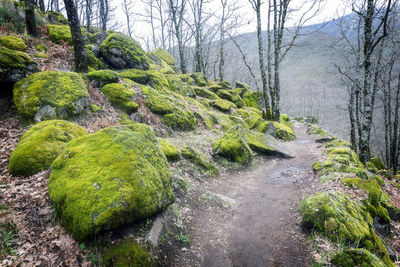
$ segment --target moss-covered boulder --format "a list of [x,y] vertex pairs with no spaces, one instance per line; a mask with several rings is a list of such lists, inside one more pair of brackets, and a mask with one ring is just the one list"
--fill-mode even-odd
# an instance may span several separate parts
[[253,91],[252,92],[248,92],[244,93],[243,98],[243,100],[246,106],[255,108],[260,109],[261,109],[262,103],[262,96],[261,92]]
[[4,36],[0,37],[0,45],[10,49],[24,52],[26,50],[26,46],[24,40],[18,37],[9,35],[8,36]]
[[235,91],[239,96],[243,98],[244,94],[248,92],[251,92],[250,86],[248,84],[241,82],[236,81],[235,84]]
[[282,123],[277,122],[273,121],[265,121],[263,122],[257,126],[258,131],[265,133],[266,132],[276,137],[285,141],[290,141],[295,139],[295,132],[289,127]]
[[274,155],[284,157],[289,157],[291,158],[296,156],[295,152],[290,149],[285,145],[277,140],[273,137],[267,134],[262,133],[248,130],[245,130],[246,139],[250,147],[254,152],[265,155]]
[[9,166],[8,170],[12,175],[30,176],[50,167],[52,163],[69,141],[75,138],[83,136],[87,134],[87,131],[81,127],[71,122],[60,120],[51,120],[38,123],[32,127],[22,136],[18,145],[11,155],[9,162]]
[[80,114],[88,105],[88,90],[86,84],[79,74],[71,72],[63,72],[49,71],[47,72],[39,72],[31,75],[15,84],[13,92],[15,104],[20,115],[25,119],[38,121],[57,118],[63,119],[67,119]]
[[104,86],[100,89],[107,97],[113,106],[129,114],[133,113],[137,110],[139,106],[135,101],[135,91],[132,89],[132,85],[129,83],[111,83]]
[[145,98],[145,104],[152,112],[157,114],[162,115],[162,119],[165,124],[169,127],[175,130],[183,130],[183,131],[196,129],[197,124],[197,120],[194,115],[188,107],[185,101],[182,96],[173,93],[166,90],[157,90],[151,87],[147,86],[141,86],[142,92]]
[[206,88],[199,87],[195,87],[194,89],[196,93],[196,95],[201,97],[213,100],[219,99],[219,97],[214,93]]
[[199,72],[194,73],[190,74],[190,76],[193,80],[195,84],[202,87],[207,86],[208,82],[206,77],[203,73]]
[[219,81],[218,84],[221,88],[222,86],[222,89],[226,89],[231,90],[232,88],[230,82],[223,80],[221,81]]
[[22,79],[26,74],[34,72],[38,70],[36,62],[27,54],[23,52],[14,50],[4,47],[0,46],[0,82],[9,82],[13,83],[18,81]]
[[228,113],[234,108],[236,108],[236,105],[233,103],[227,100],[223,99],[218,99],[212,102],[212,106],[220,111]]
[[168,163],[151,128],[146,125],[137,123],[129,126],[113,127],[106,128],[93,134],[73,140],[67,144],[63,151],[52,164],[52,173],[49,179],[49,195],[62,219],[62,223],[75,239],[82,240],[93,236],[101,231],[110,229],[155,215],[173,202],[174,198],[172,190]]
[[159,90],[164,89],[168,89],[169,87],[169,83],[166,77],[161,73],[157,71],[152,70],[148,70],[130,69],[131,70],[127,70],[120,73],[121,77],[123,77],[144,85],[148,85],[154,88]]
[[105,64],[98,58],[96,56],[94,51],[97,51],[93,48],[96,46],[87,45],[86,48],[87,61],[89,70],[97,70],[103,68],[105,68]]
[[204,154],[195,150],[191,147],[185,146],[185,147],[181,149],[181,151],[182,157],[190,161],[194,164],[200,167],[203,171],[205,173],[211,176],[213,176],[218,175],[219,171],[217,166],[215,165],[211,159],[210,159]]
[[104,254],[103,263],[105,267],[155,267],[156,265],[150,254],[146,251],[138,244],[132,239],[125,239],[119,243],[114,245],[107,249]]
[[66,19],[62,13],[55,11],[48,11],[50,12],[46,12],[47,19],[48,19],[50,23],[55,24],[68,24],[68,20]]
[[165,155],[169,162],[170,161],[175,161],[179,159],[179,149],[167,140],[163,138],[158,138],[158,141],[161,147],[161,148]]
[[377,267],[386,267],[387,265],[375,255],[365,249],[358,248],[356,249],[349,249],[341,252],[337,254],[331,259],[331,263],[336,266],[345,267],[355,266],[364,267],[368,267],[372,266]]
[[218,91],[217,94],[220,98],[225,99],[235,104],[238,108],[242,108],[244,106],[244,102],[242,99],[235,91],[231,90],[222,89]]
[[152,55],[153,54],[157,57],[165,62],[169,65],[175,65],[175,58],[165,50],[161,48],[156,48],[156,49],[152,51]]
[[369,225],[372,224],[372,219],[361,203],[356,200],[352,200],[347,194],[335,191],[327,191],[329,192],[318,193],[308,197],[301,202],[300,209],[303,216],[302,219],[302,225],[307,229],[313,229],[324,234],[334,241],[345,241],[355,244],[361,240],[365,240],[370,238],[371,234]]
[[118,83],[119,79],[119,75],[118,73],[111,70],[98,70],[87,73],[87,76],[90,81],[95,81],[97,85],[97,86],[101,87],[107,84],[112,83]]
[[242,127],[238,126],[233,126],[230,130],[226,132],[223,136],[214,142],[212,146],[212,150],[214,154],[224,157],[231,161],[241,163],[245,163],[247,164],[251,162],[253,158],[253,154],[251,150],[247,141],[245,133]]
[[114,68],[119,69],[133,68],[147,70],[149,67],[149,61],[139,43],[134,40],[128,36],[120,33],[112,33],[104,40],[100,47],[103,57],[108,64]]
[[65,42],[69,44],[72,44],[72,37],[69,25],[61,25],[51,24],[47,26],[48,28],[49,36],[52,41],[56,43],[60,43]]

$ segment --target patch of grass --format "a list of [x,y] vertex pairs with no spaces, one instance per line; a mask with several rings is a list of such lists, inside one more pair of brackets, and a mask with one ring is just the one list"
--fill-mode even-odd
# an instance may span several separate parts
[[175,236],[176,240],[180,242],[182,245],[186,245],[190,244],[190,236],[186,234],[180,234]]
[[17,242],[18,241],[17,236],[18,231],[17,227],[14,223],[10,222],[9,223],[2,225],[0,225],[0,258],[6,257],[8,255],[15,255],[15,253],[13,249],[13,244]]

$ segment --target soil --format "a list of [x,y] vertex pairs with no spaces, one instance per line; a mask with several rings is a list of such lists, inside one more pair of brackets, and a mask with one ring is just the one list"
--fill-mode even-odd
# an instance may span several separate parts
[[306,134],[306,127],[302,125],[295,125],[297,139],[285,144],[296,152],[296,157],[289,159],[279,159],[271,157],[261,158],[257,167],[249,170],[233,173],[226,173],[214,179],[208,180],[192,194],[191,201],[187,206],[190,211],[184,215],[188,218],[186,228],[191,244],[184,246],[171,246],[166,254],[162,255],[162,265],[171,266],[311,266],[311,249],[306,241],[300,225],[300,219],[299,204],[302,198],[318,190],[319,178],[315,176],[312,170],[312,164],[323,156],[320,149],[313,136]]

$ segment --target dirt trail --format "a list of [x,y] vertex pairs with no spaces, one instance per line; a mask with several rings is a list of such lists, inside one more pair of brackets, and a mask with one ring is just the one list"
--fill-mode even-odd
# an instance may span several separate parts
[[317,182],[312,170],[312,164],[322,156],[312,136],[306,135],[306,128],[300,124],[295,126],[297,139],[286,144],[296,152],[296,158],[290,159],[264,158],[261,162],[260,166],[255,169],[229,175],[224,175],[205,184],[203,196],[214,196],[213,200],[218,199],[222,205],[218,208],[205,204],[192,208],[197,211],[191,215],[190,229],[191,247],[174,252],[169,258],[167,265],[174,266],[310,266],[311,260],[310,252],[302,234],[299,223],[300,219],[298,208],[300,200],[306,195],[315,190]]

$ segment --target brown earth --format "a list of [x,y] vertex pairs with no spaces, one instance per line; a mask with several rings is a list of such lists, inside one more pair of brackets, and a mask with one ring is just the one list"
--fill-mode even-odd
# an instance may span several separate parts
[[206,182],[192,194],[191,200],[188,206],[186,231],[190,239],[190,245],[183,246],[171,246],[169,252],[161,256],[162,264],[168,266],[311,266],[311,251],[303,233],[301,232],[299,206],[300,200],[318,189],[320,179],[314,175],[312,169],[312,164],[321,158],[321,151],[312,136],[306,134],[306,127],[302,125],[295,125],[297,139],[285,144],[296,152],[296,158],[291,159],[261,158],[257,167],[249,170],[231,174],[227,173]]

